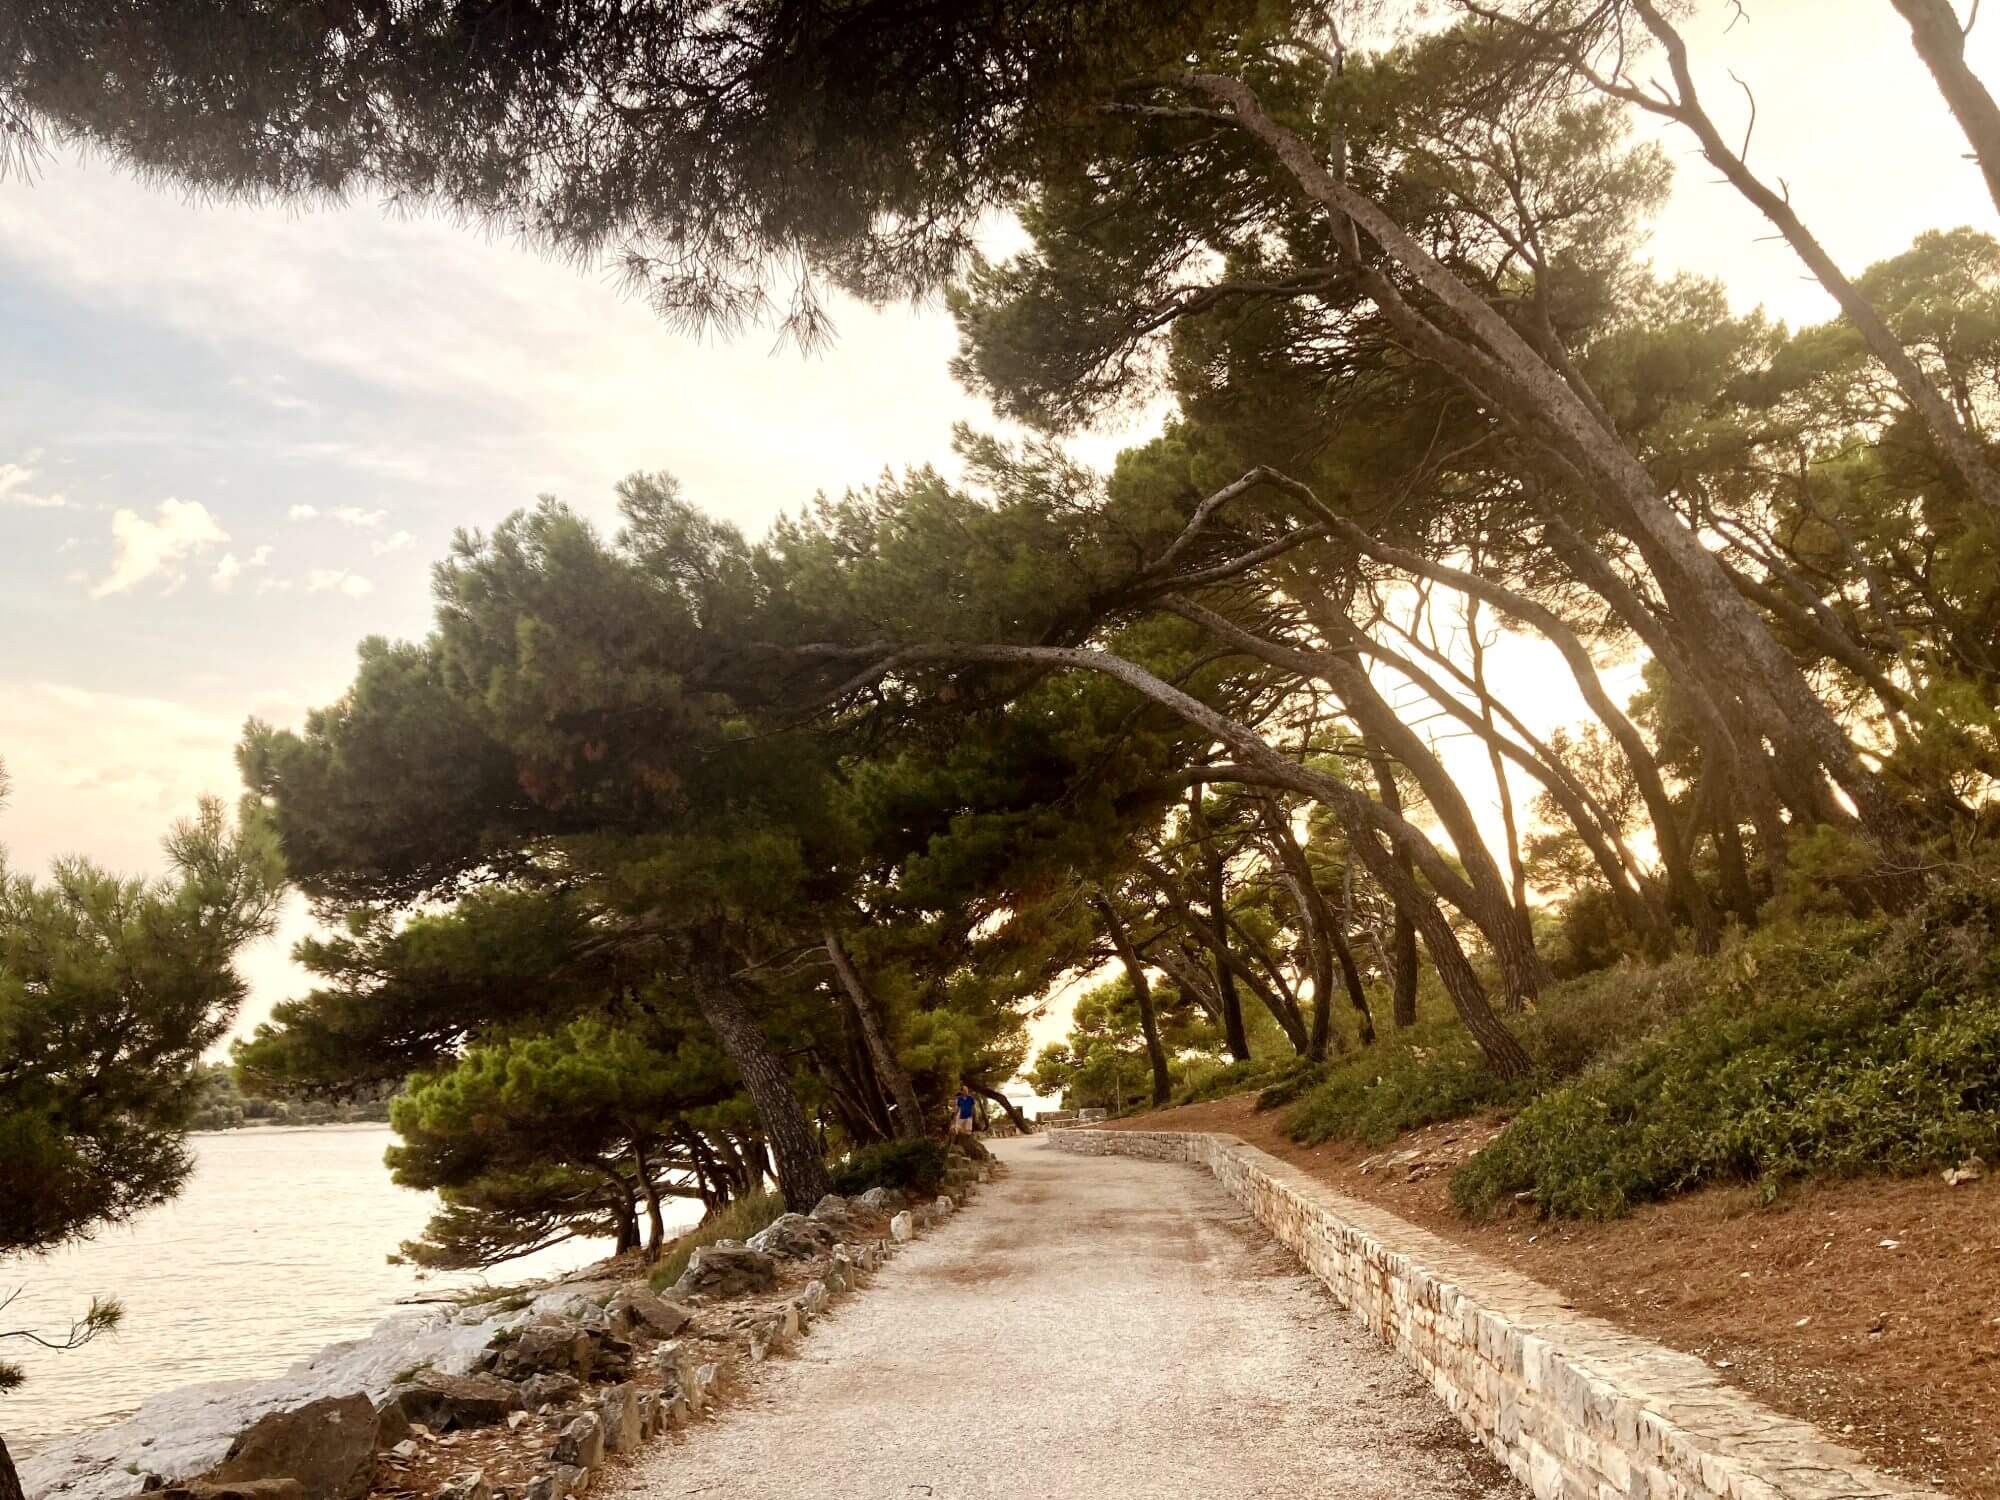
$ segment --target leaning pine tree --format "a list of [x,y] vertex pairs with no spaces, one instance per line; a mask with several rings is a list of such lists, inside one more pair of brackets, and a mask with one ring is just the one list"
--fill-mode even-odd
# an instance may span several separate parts
[[467,539],[439,572],[438,629],[420,646],[365,642],[354,688],[295,734],[252,723],[240,755],[249,785],[268,802],[296,880],[327,907],[412,908],[477,888],[565,891],[589,910],[590,952],[619,954],[632,974],[673,982],[713,1032],[755,1107],[782,1192],[793,1209],[809,1209],[831,1188],[819,1141],[808,1119],[793,1062],[768,1035],[772,964],[822,933],[810,905],[808,871],[833,861],[821,847],[842,835],[829,821],[817,741],[754,735],[751,711],[715,683],[701,624],[726,618],[750,588],[727,535],[715,533],[707,569],[668,576],[632,564],[687,519],[661,485],[641,480],[626,485],[627,546],[614,551],[574,515],[550,504],[511,519],[489,538]]

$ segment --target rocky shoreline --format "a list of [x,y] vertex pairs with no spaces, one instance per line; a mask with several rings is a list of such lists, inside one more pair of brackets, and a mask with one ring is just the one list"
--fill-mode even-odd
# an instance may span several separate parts
[[762,1360],[794,1339],[835,1299],[856,1289],[894,1248],[965,1202],[999,1168],[974,1144],[951,1156],[944,1193],[933,1201],[910,1205],[890,1188],[820,1202],[810,1215],[786,1214],[745,1243],[723,1241],[697,1249],[681,1279],[659,1296],[640,1278],[601,1266],[531,1294],[502,1294],[480,1303],[412,1309],[385,1318],[368,1337],[325,1347],[276,1379],[214,1382],[168,1390],[148,1399],[127,1419],[46,1445],[18,1464],[27,1500],[119,1500],[145,1492],[170,1491],[161,1500],[355,1500],[436,1495],[445,1500],[556,1500],[583,1491],[600,1465],[697,1416],[738,1367]]

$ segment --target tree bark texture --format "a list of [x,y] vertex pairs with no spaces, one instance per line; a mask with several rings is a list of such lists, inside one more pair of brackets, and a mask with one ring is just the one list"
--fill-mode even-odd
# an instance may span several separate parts
[[[1416,931],[1412,917],[1401,904],[1395,904],[1391,941],[1392,1022],[1399,1029],[1414,1026],[1417,1020],[1418,958]],[[1387,757],[1378,755],[1371,757],[1381,801],[1384,806],[1400,816],[1402,808],[1400,793]],[[1404,874],[1413,878],[1413,871],[1408,856],[1397,850],[1394,857]]]
[[832,1190],[831,1178],[784,1062],[775,1054],[746,1003],[718,961],[712,958],[698,960],[702,971],[693,977],[696,1002],[736,1069],[751,1100],[772,1153],[778,1185],[789,1210],[806,1214]]
[[1135,996],[1152,1079],[1152,1102],[1156,1107],[1165,1105],[1171,1097],[1171,1080],[1166,1053],[1161,1039],[1149,981],[1128,929],[1106,896],[1099,891],[1092,899],[1123,966]]
[[1949,0],[1890,0],[1911,26],[1913,45],[1931,73],[1973,150],[1996,206],[2000,208],[2000,107],[1965,60],[1966,34]]
[[0,1500],[25,1500],[23,1489],[13,1462],[5,1444],[4,1437],[0,1437]]
[[[1595,493],[1614,524],[1640,546],[1669,603],[1707,637],[1713,657],[1730,665],[1763,732],[1784,755],[1818,764],[1847,795],[1885,851],[1900,852],[1907,838],[1907,809],[1880,777],[1867,770],[1843,728],[1770,629],[1731,585],[1719,562],[1664,497],[1645,467],[1579,391],[1484,296],[1456,275],[1374,200],[1332,177],[1303,138],[1271,118],[1252,89],[1238,77],[1190,73],[1183,83],[1229,105],[1236,123],[1267,147],[1304,192],[1329,212],[1337,229],[1350,224],[1374,242],[1467,331],[1455,334],[1412,305],[1382,269],[1345,251],[1349,269],[1396,330],[1424,357],[1435,361],[1543,439],[1552,455],[1572,467],[1584,493]],[[1634,0],[1644,15],[1648,0]]]
[[894,1135],[911,1141],[925,1135],[922,1111],[910,1074],[902,1065],[888,1037],[874,997],[866,987],[834,928],[829,924],[823,928],[823,941],[864,1037],[878,1077],[888,1091],[895,1106]]

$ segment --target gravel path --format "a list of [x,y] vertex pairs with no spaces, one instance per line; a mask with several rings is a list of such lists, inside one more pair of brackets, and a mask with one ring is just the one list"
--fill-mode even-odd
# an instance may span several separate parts
[[1070,1156],[1026,1139],[997,1143],[1011,1171],[952,1219],[897,1256],[862,1293],[841,1302],[788,1355],[757,1368],[740,1394],[627,1471],[615,1492],[634,1500],[706,1495],[755,1500],[986,1500],[1189,1500],[1337,1496],[1344,1500],[1512,1500],[1520,1493],[1411,1373],[1356,1326],[1204,1172],[1119,1158]]

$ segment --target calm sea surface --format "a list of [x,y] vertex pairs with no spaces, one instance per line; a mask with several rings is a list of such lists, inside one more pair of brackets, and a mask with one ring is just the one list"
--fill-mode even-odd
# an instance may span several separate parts
[[[95,1294],[118,1296],[127,1308],[122,1329],[77,1351],[52,1353],[15,1339],[0,1340],[0,1357],[24,1365],[28,1383],[0,1399],[0,1431],[17,1457],[53,1438],[124,1415],[150,1394],[177,1385],[226,1378],[274,1376],[324,1344],[364,1334],[401,1299],[491,1281],[507,1284],[572,1269],[608,1254],[609,1241],[565,1244],[489,1273],[419,1276],[384,1259],[420,1231],[434,1206],[433,1196],[394,1187],[381,1159],[394,1134],[383,1124],[292,1129],[251,1129],[193,1136],[197,1170],[182,1197],[129,1225],[48,1257],[0,1260],[0,1299],[19,1287],[19,1296],[0,1316],[0,1331],[23,1328],[59,1335]],[[683,1218],[698,1217],[698,1205],[684,1204]]]

